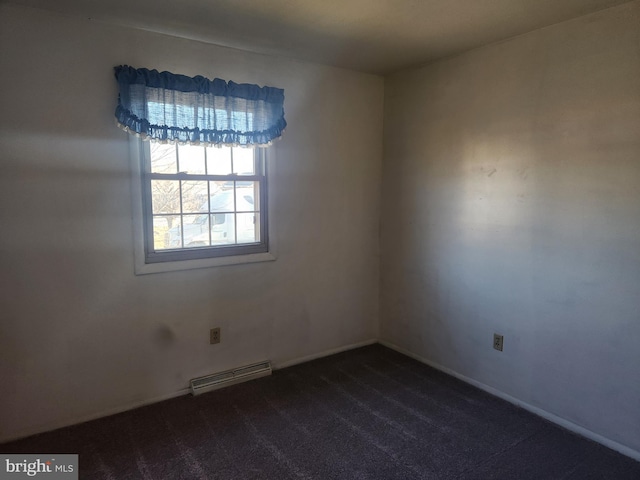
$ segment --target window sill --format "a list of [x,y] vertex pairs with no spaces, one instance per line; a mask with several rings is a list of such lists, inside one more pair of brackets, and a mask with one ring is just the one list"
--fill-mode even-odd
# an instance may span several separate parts
[[189,260],[170,262],[163,262],[148,264],[141,262],[136,258],[135,267],[135,275],[142,275],[187,270],[222,266],[235,265],[275,261],[277,257],[271,252],[262,253],[232,256],[213,258]]

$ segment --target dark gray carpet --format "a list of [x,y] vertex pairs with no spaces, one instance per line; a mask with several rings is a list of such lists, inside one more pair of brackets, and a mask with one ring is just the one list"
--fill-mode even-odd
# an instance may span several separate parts
[[272,376],[195,397],[182,397],[125,413],[17,441],[0,446],[2,453],[80,453],[80,479],[321,479],[545,479],[640,479],[640,463],[553,425],[521,409],[377,344],[275,372]]

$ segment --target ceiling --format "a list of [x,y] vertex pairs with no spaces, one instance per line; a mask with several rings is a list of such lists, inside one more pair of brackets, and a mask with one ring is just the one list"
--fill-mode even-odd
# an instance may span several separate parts
[[382,74],[425,63],[556,23],[624,3],[629,0],[52,0],[9,0],[9,2],[172,35],[255,52],[281,56],[368,72]]

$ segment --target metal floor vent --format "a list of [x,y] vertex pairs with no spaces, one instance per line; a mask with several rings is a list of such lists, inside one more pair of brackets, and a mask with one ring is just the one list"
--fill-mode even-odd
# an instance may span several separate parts
[[214,374],[196,378],[190,381],[190,385],[192,394],[196,395],[228,386],[258,378],[271,375],[272,371],[271,362],[265,361]]

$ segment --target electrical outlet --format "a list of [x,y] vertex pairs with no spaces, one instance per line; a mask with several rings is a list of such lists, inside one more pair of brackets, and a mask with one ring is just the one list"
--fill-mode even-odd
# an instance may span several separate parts
[[210,344],[216,344],[220,343],[221,339],[221,336],[220,327],[215,327],[217,328],[212,328],[210,331]]
[[495,334],[494,332],[493,347],[493,348],[499,351],[503,351],[503,335]]

